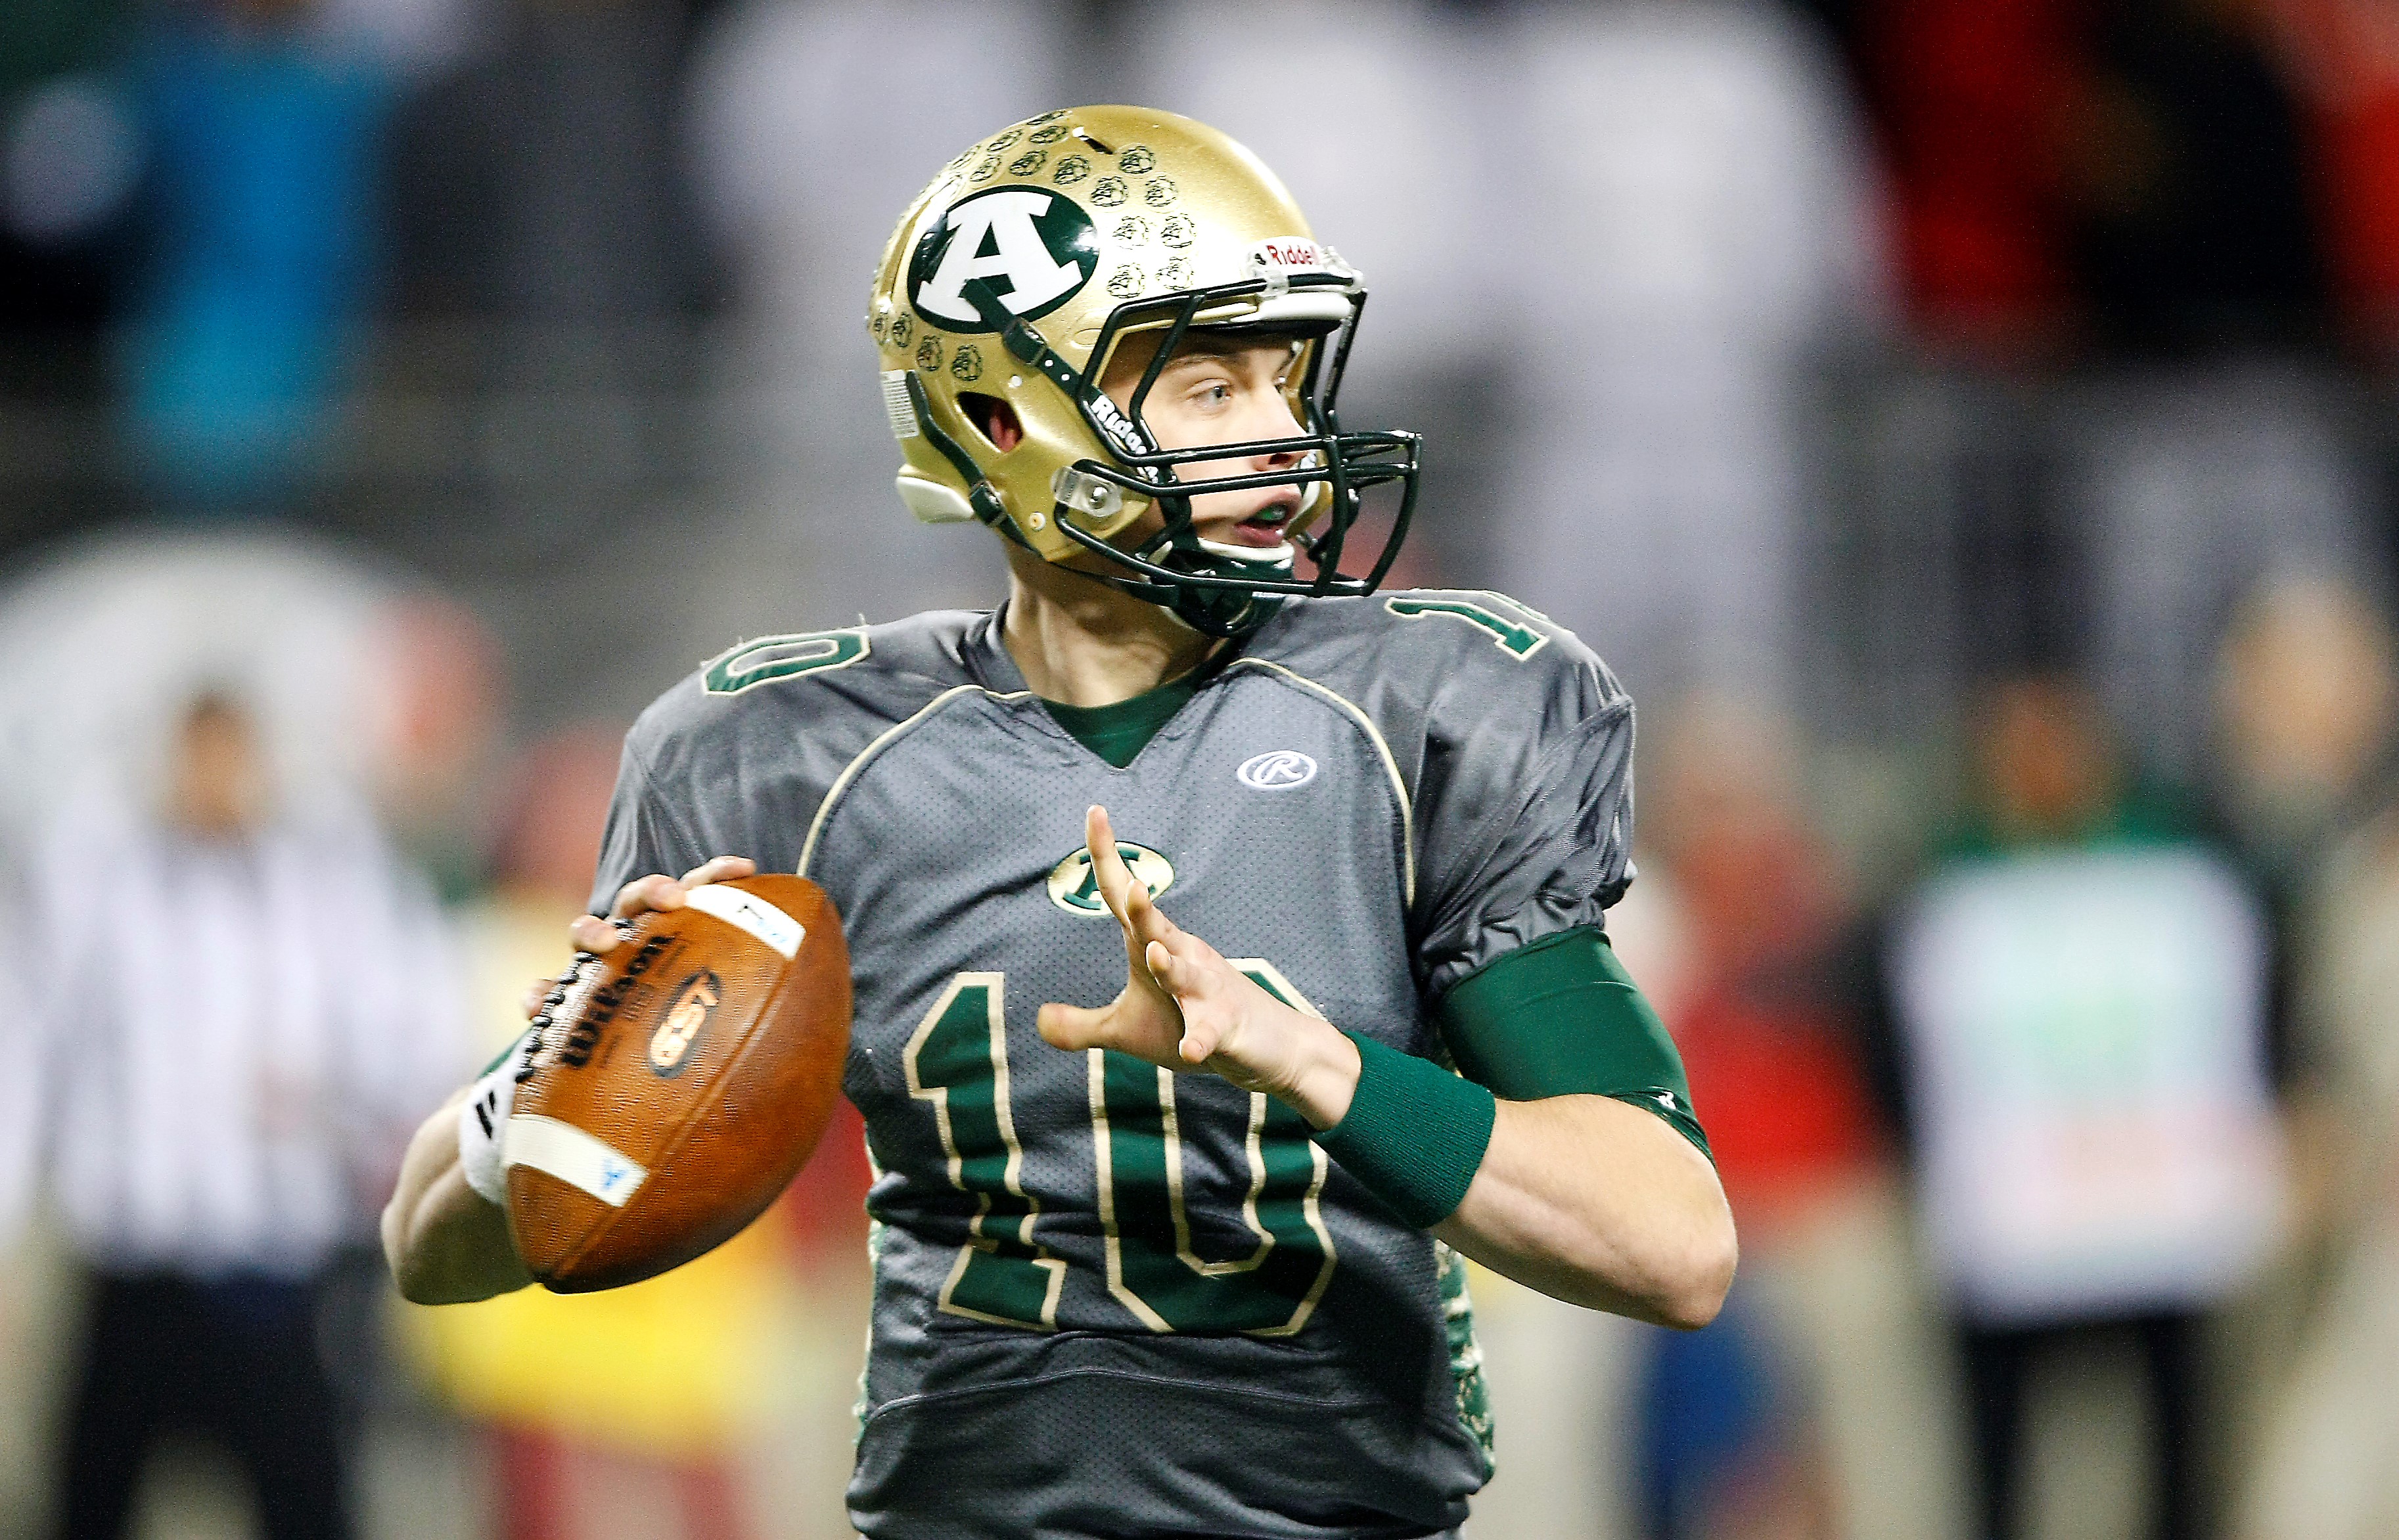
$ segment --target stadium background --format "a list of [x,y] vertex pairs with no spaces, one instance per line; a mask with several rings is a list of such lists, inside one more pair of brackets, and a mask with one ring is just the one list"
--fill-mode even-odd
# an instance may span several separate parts
[[[2267,681],[2324,681],[2375,749],[2392,733],[2385,577],[2395,534],[2391,350],[2399,341],[2399,27],[2374,0],[1858,0],[1621,4],[688,0],[17,0],[0,21],[0,443],[1,676],[37,672],[59,593],[100,592],[146,563],[302,574],[408,599],[426,775],[381,789],[395,831],[470,915],[539,795],[604,762],[606,729],[732,639],[990,601],[1002,569],[988,537],[912,525],[897,504],[860,312],[869,267],[904,200],[970,138],[1070,101],[1150,101],[1221,125],[1263,155],[1374,288],[1346,415],[1423,429],[1430,469],[1409,581],[1505,589],[1572,626],[1615,665],[1644,706],[1644,861],[1666,877],[1625,916],[1624,944],[1673,1015],[1711,925],[1755,927],[1807,977],[1777,998],[1825,1030],[1755,1035],[1693,1076],[1758,1132],[1733,1182],[1750,1289],[1772,1301],[1771,1415],[1700,1462],[1728,1491],[1700,1533],[1939,1536],[1970,1533],[1959,1380],[1910,1215],[1907,1147],[1864,997],[1842,968],[1957,808],[1983,686],[2013,673],[2078,672],[2146,775],[2238,823],[2244,786],[2308,774],[2306,723],[2254,709],[2228,635],[2244,615],[2294,614],[2304,656]],[[1658,1412],[1648,1334],[1485,1279],[1481,1300],[1504,1465],[1470,1533],[1481,1536],[1633,1533]],[[700,1441],[731,1450],[760,1534],[834,1534],[862,1277],[842,1167],[814,1178],[759,1263],[750,1412]],[[513,1458],[430,1385],[367,1260],[327,1331],[353,1399],[368,1533],[480,1533]],[[2268,1473],[2312,1296],[2293,1255],[2339,1255],[2389,1199],[2295,1221],[2291,1249],[2213,1312],[2210,1504],[2236,1529]],[[2145,1413],[2130,1360],[2106,1346],[2035,1381],[2034,1527],[2049,1536],[2135,1533]],[[0,1288],[0,1535],[39,1533],[77,1277],[33,1205]],[[29,827],[127,727],[95,705],[88,724],[0,765],[7,818]],[[240,1533],[239,1496],[199,1450],[153,1474],[145,1534]],[[625,1460],[567,1461],[591,1533],[671,1528],[639,1438]],[[1775,877],[1743,885],[1767,918],[1710,909],[1708,832],[1765,829]],[[2265,838],[2235,847],[2268,894],[2295,878]],[[135,610],[109,645],[181,644]]]

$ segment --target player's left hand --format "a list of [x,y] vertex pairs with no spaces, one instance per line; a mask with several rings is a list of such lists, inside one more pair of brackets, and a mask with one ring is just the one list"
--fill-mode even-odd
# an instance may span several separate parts
[[1101,895],[1121,927],[1127,950],[1128,979],[1116,1000],[1097,1010],[1055,1003],[1042,1006],[1037,1020],[1040,1034],[1054,1047],[1073,1050],[1099,1047],[1125,1052],[1175,1071],[1205,1070],[1246,1090],[1264,1092],[1288,1101],[1321,1128],[1338,1120],[1354,1087],[1358,1066],[1354,1047],[1325,1021],[1294,1009],[1264,990],[1200,938],[1176,926],[1156,905],[1121,858],[1105,809],[1095,805],[1087,812],[1087,842]]

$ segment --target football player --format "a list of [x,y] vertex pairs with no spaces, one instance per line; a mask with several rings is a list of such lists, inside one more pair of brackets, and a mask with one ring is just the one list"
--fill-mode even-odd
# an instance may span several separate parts
[[[850,1516],[867,1536],[1424,1536],[1452,1533],[1492,1464],[1460,1253],[1563,1299],[1683,1328],[1714,1317],[1734,1270],[1735,1236],[1674,1047],[1611,952],[1601,918],[1630,880],[1632,703],[1593,654],[1546,617],[1489,592],[1376,592],[1415,500],[1415,437],[1341,428],[1334,401],[1367,291],[1256,158],[1214,129],[1159,112],[1111,107],[1054,112],[1000,131],[955,159],[905,212],[876,275],[868,316],[906,505],[922,520],[984,522],[1005,542],[1011,583],[1000,608],[770,638],[736,647],[660,698],[630,736],[583,950],[607,952],[629,915],[679,906],[686,885],[766,868],[813,877],[843,914],[856,977],[847,1091],[869,1124],[876,1284]],[[498,1204],[506,1117],[440,1114],[424,1127],[385,1227],[396,1274],[413,1299],[471,1298],[523,1283]],[[1379,551],[1341,573],[1368,492],[1399,505]],[[508,1075],[469,1089],[504,1115]]]

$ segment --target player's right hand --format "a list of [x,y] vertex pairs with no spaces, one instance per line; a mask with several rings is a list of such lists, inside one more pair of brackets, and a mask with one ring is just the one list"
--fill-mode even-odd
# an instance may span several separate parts
[[[723,855],[712,858],[676,879],[657,872],[630,881],[619,889],[606,917],[580,915],[569,926],[570,939],[579,953],[604,955],[622,941],[625,925],[643,912],[676,910],[684,907],[686,892],[694,886],[756,874],[755,861],[744,857]],[[541,977],[529,985],[521,1005],[528,1020],[538,1015],[560,980]]]

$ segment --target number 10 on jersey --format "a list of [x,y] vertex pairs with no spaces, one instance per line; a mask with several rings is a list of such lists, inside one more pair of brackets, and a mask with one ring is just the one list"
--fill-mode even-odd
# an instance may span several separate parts
[[[1244,1143],[1249,1179],[1240,1220],[1254,1242],[1246,1254],[1209,1261],[1196,1250],[1185,1182],[1186,1144],[1179,1124],[1174,1073],[1126,1055],[1090,1050],[1089,1103],[1110,1294],[1152,1330],[1289,1335],[1302,1329],[1330,1280],[1336,1257],[1320,1209],[1328,1160],[1296,1112],[1253,1092]],[[1024,1190],[1012,1107],[1003,1010],[1003,974],[958,974],[910,1037],[904,1061],[911,1094],[932,1103],[953,1184],[977,1197],[977,1212],[941,1298],[943,1311],[997,1324],[1053,1330],[1065,1265],[1037,1241],[1040,1200]],[[1234,964],[1263,987],[1300,1010],[1313,1010],[1270,964],[1250,958]]]

